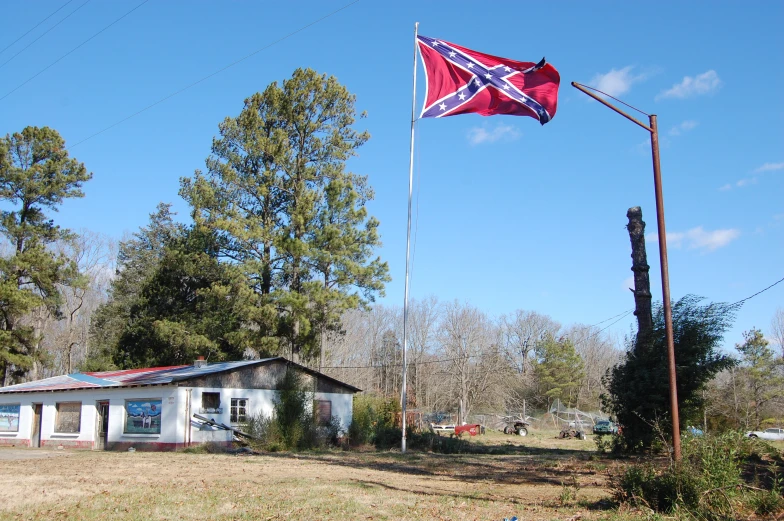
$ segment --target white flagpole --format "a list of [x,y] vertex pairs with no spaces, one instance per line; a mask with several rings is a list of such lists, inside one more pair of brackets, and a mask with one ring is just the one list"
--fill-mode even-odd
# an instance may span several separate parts
[[412,216],[413,168],[414,166],[414,141],[416,117],[416,83],[417,61],[417,49],[418,21],[415,24],[413,74],[412,114],[411,125],[410,159],[409,180],[406,259],[404,301],[403,320],[403,353],[401,398],[402,418],[402,429],[401,450],[402,454],[406,452],[406,433],[407,385],[406,379],[407,367],[407,342],[408,338],[407,334],[409,287],[410,243]]

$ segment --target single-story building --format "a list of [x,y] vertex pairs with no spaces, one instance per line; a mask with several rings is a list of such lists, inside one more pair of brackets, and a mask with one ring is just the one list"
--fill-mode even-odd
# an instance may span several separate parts
[[353,396],[359,389],[281,357],[257,360],[210,363],[200,360],[193,365],[70,374],[0,388],[0,446],[47,447],[123,450],[133,447],[140,450],[170,450],[202,443],[231,444],[234,434],[228,427],[241,429],[250,416],[271,415],[286,370],[296,370],[303,376],[303,381],[313,392],[315,421],[326,422],[333,416],[338,418],[342,428],[347,430],[352,420]]

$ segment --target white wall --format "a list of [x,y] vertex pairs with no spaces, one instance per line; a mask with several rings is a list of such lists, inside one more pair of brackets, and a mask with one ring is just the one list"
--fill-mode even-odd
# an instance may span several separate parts
[[[41,433],[42,445],[87,448],[95,448],[97,401],[110,401],[108,444],[123,444],[118,448],[139,444],[158,444],[162,448],[174,448],[187,442],[189,434],[191,443],[216,442],[231,442],[232,435],[230,431],[204,425],[192,418],[192,414],[197,413],[230,427],[230,407],[232,398],[243,398],[248,400],[248,414],[271,416],[278,391],[255,389],[208,388],[194,388],[170,386],[155,386],[131,388],[83,390],[77,391],[0,394],[0,404],[20,404],[19,432],[15,433],[0,433],[0,445],[28,446],[32,436],[33,404],[43,403]],[[130,400],[162,399],[161,434],[128,434],[123,432],[125,423],[125,401]],[[56,402],[82,402],[80,433],[76,434],[55,433]],[[347,430],[352,420],[352,394],[324,393],[315,393],[313,399],[332,401],[332,415],[340,417],[342,429]],[[201,392],[216,392],[221,394],[222,413],[201,413]],[[190,422],[186,417],[187,400],[189,392],[191,399],[190,409],[191,417]]]
[[[33,424],[33,404],[42,404],[41,430],[40,435],[42,446],[56,446],[60,444],[67,447],[94,448],[96,432],[97,401],[110,401],[108,433],[109,443],[115,442],[138,443],[144,442],[165,443],[177,443],[177,421],[178,414],[177,387],[160,386],[156,387],[83,390],[76,391],[0,394],[0,404],[20,404],[20,414],[19,431],[15,433],[0,433],[0,443],[4,444],[29,445],[32,436]],[[155,399],[162,399],[161,434],[123,434],[125,419],[125,399]],[[72,434],[55,433],[56,407],[57,402],[82,402],[80,432]],[[181,431],[185,429],[183,421]]]

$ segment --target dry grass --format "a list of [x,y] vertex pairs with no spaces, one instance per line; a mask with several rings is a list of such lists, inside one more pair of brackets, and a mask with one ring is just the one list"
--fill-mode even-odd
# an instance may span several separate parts
[[592,440],[557,440],[550,432],[521,438],[494,433],[471,441],[505,448],[503,455],[442,455],[436,454],[362,451],[238,456],[219,454],[70,452],[68,456],[30,460],[3,458],[0,485],[5,500],[0,506],[0,519],[146,520],[151,519],[191,520],[360,519],[422,519],[500,520],[514,516],[528,520],[568,519],[580,513],[583,520],[598,519],[608,514],[607,468],[615,463],[595,455]]

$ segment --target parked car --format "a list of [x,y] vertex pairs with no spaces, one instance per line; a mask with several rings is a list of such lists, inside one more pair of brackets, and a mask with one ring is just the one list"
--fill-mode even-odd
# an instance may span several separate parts
[[746,436],[753,438],[757,438],[776,441],[784,441],[784,429],[780,428],[769,428],[762,431],[755,431],[747,432]]
[[604,420],[596,423],[593,427],[593,434],[618,434],[618,426],[611,421]]

